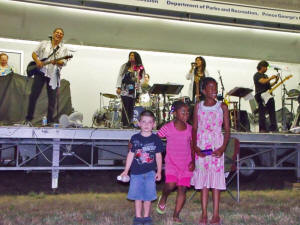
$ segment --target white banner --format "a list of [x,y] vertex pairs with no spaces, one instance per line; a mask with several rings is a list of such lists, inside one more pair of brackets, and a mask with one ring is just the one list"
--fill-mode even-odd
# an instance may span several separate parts
[[216,3],[203,1],[189,0],[93,0],[98,1],[112,3],[135,6],[143,7],[154,8],[165,10],[171,10],[191,13],[204,14],[216,16],[245,19],[273,22],[277,23],[296,24],[300,25],[300,12],[288,11],[284,10],[254,7],[231,4],[221,3]]

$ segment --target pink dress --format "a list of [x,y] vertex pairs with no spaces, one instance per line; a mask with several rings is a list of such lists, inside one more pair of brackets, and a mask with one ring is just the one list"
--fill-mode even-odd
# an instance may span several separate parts
[[179,186],[188,186],[189,188],[192,174],[189,170],[188,166],[191,161],[191,149],[190,145],[192,136],[192,126],[188,124],[186,129],[181,131],[182,130],[177,130],[175,126],[173,120],[163,126],[157,133],[160,137],[166,137],[167,141],[165,163],[165,167],[166,183],[175,183]]
[[[223,111],[221,107],[222,102],[218,102],[213,106],[205,106],[203,101],[198,104],[198,120],[197,141],[197,145],[201,150],[210,149],[216,150],[223,145],[224,138],[222,132],[223,115]],[[195,168],[191,182],[195,189],[212,188],[221,190],[225,190],[226,188],[224,172],[224,154],[219,158],[211,156],[201,157],[196,156],[195,164]]]

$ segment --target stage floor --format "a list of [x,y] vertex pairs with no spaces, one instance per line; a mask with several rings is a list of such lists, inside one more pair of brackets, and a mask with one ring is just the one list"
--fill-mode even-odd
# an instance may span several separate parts
[[[131,136],[139,131],[139,129],[120,129],[98,128],[63,128],[41,127],[29,127],[19,125],[21,126],[6,126],[0,127],[0,139],[26,139],[30,138],[39,139],[62,139],[60,140],[68,139],[91,140],[129,140]],[[230,136],[239,139],[241,143],[246,142],[273,143],[300,143],[300,134],[288,133],[267,133],[245,132],[232,132]]]

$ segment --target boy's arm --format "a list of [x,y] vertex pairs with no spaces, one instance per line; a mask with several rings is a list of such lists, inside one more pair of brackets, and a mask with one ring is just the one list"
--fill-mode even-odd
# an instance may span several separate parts
[[134,157],[134,153],[130,151],[127,156],[125,168],[123,172],[122,172],[120,176],[124,176],[125,175],[127,176],[132,163]]
[[159,181],[161,180],[162,164],[162,156],[161,152],[157,153],[156,154],[156,161],[157,167],[156,180]]

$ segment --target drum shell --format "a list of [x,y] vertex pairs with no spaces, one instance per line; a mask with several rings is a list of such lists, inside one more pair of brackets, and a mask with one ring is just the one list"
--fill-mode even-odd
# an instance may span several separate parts
[[119,99],[114,99],[109,101],[108,110],[113,111],[120,111],[121,109],[121,100]]
[[138,123],[140,118],[140,114],[145,110],[145,108],[141,106],[135,106],[133,111],[133,115],[132,122],[134,126],[134,127],[138,127]]

